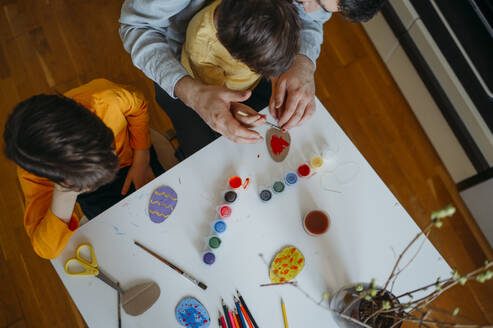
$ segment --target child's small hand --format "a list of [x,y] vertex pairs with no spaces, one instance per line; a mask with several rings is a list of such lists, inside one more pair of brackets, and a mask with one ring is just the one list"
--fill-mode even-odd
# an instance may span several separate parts
[[130,187],[132,183],[136,190],[143,186],[155,178],[155,176],[149,164],[150,161],[149,150],[134,150],[134,159],[132,164],[129,170],[121,192],[122,195],[126,195]]
[[248,127],[257,127],[265,124],[266,120],[266,116],[258,113],[247,105],[239,103],[231,103],[231,111],[236,120],[237,120],[242,124]]

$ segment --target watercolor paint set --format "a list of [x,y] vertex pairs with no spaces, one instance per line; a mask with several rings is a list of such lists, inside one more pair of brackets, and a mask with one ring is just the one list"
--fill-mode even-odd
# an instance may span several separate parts
[[215,263],[218,251],[221,247],[222,243],[222,235],[228,231],[228,224],[233,214],[234,207],[239,199],[239,194],[248,187],[250,181],[249,177],[244,180],[237,176],[232,176],[228,182],[228,189],[224,190],[222,196],[222,202],[216,208],[216,212],[214,221],[211,224],[210,232],[205,241],[205,249],[202,255],[202,260],[204,264],[211,265]]

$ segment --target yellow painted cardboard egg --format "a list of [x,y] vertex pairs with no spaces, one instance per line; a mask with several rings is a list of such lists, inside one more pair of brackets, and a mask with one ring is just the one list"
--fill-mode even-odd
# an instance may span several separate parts
[[275,257],[272,262],[270,266],[270,280],[275,283],[287,282],[292,280],[300,273],[304,266],[305,262],[304,256],[295,246],[289,246],[282,249]]

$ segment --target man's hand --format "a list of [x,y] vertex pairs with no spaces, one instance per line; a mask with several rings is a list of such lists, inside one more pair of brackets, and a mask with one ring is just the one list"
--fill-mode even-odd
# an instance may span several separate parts
[[258,127],[266,123],[266,115],[260,114],[248,106],[244,104],[240,103],[231,103],[231,111],[235,119],[245,126],[250,127],[248,128]]
[[122,195],[126,195],[132,183],[137,191],[138,189],[155,178],[155,176],[149,164],[150,160],[149,149],[145,150],[134,150],[134,157],[133,162],[129,170],[121,192]]
[[290,69],[277,78],[272,79],[272,94],[269,107],[271,115],[277,119],[280,127],[287,129],[300,125],[312,116],[315,112],[315,102],[314,65],[310,59],[303,55],[298,55]]
[[232,103],[245,101],[250,97],[251,91],[234,91],[224,87],[206,85],[187,76],[181,79],[175,86],[175,94],[189,107],[195,110],[200,117],[215,131],[221,134],[234,142],[239,143],[254,144],[264,139],[258,132],[251,130],[244,126],[234,118],[231,112]]

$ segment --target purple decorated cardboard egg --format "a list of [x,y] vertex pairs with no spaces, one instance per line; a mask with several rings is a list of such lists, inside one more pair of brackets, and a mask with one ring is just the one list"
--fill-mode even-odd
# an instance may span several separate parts
[[171,187],[167,186],[163,186],[156,189],[152,194],[149,203],[148,212],[151,220],[156,223],[161,223],[171,215],[175,208],[177,204],[178,199],[177,194]]

